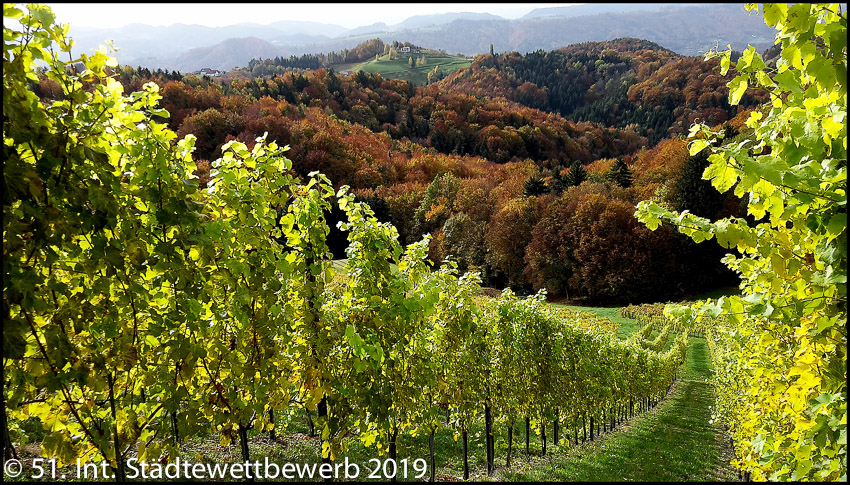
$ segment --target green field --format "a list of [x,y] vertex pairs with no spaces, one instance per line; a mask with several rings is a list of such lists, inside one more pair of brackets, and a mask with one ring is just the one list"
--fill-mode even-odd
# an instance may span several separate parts
[[583,311],[596,314],[600,316],[609,318],[613,322],[619,325],[618,330],[618,337],[625,340],[634,333],[640,330],[642,325],[633,319],[622,317],[620,314],[621,307],[595,307],[577,306],[558,304],[553,304],[551,306],[567,308],[571,310]]
[[[460,68],[468,67],[473,59],[451,56],[431,55],[426,53],[426,65],[413,68],[409,68],[409,59],[412,55],[400,54],[395,60],[390,60],[388,55],[381,56],[377,61],[373,59],[365,62],[350,64],[341,64],[333,67],[338,72],[348,71],[355,72],[362,71],[370,73],[378,73],[387,78],[402,79],[418,85],[426,85],[428,73],[438,66],[445,76]],[[422,54],[412,54],[413,58],[418,58]]]

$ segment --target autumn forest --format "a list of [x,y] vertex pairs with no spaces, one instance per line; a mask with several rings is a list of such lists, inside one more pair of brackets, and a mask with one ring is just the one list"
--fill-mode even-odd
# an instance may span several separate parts
[[[629,38],[573,45],[550,52],[479,54],[471,66],[426,87],[362,72],[342,76],[331,69],[302,70],[252,79],[235,70],[220,79],[126,67],[116,70],[125,92],[137,91],[150,80],[161,86],[162,107],[170,113],[169,126],[181,138],[191,133],[197,137],[194,158],[201,181],[206,181],[223,144],[234,139],[251,145],[262,134],[288,147],[294,173],[302,177],[316,170],[326,174],[335,186],[350,185],[358,199],[369,203],[379,218],[396,226],[404,243],[411,243],[430,233],[429,257],[436,265],[451,257],[462,270],[478,270],[487,286],[510,287],[522,293],[545,288],[552,294],[597,303],[634,303],[677,298],[737,282],[735,276],[719,260],[726,251],[714,242],[699,244],[667,227],[652,232],[633,218],[636,202],[650,200],[706,217],[746,216],[745,204],[731,193],[720,194],[700,177],[708,163],[704,153],[689,157],[685,137],[694,120],[724,128],[727,137],[740,136],[750,109],[767,99],[757,91],[748,92],[737,107],[728,105],[728,76],[720,76],[718,62],[678,55],[651,42]],[[34,89],[45,98],[62,92],[52,81],[44,79]],[[329,237],[335,257],[344,257],[345,237]]]

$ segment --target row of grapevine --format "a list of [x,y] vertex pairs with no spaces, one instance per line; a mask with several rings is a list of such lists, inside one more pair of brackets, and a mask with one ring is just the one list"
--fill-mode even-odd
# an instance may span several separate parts
[[631,305],[621,308],[620,313],[623,317],[637,320],[642,326],[641,330],[636,335],[645,340],[649,338],[653,330],[662,330],[668,326],[676,333],[687,331],[689,336],[704,337],[704,325],[684,325],[677,319],[664,315],[666,304],[662,303],[653,303],[651,304]]
[[[641,202],[635,215],[652,229],[667,221],[698,242],[714,238],[731,252],[722,261],[741,276],[741,294],[696,303],[687,307],[668,306],[667,314],[706,332],[715,374],[717,402],[715,419],[728,427],[736,450],[735,466],[754,480],[847,481],[847,21],[846,4],[764,4],[763,12],[766,25],[777,28],[778,59],[766,61],[750,46],[733,64],[731,52],[708,52],[707,58],[720,57],[721,76],[733,68],[738,75],[728,83],[732,106],[752,87],[770,92],[771,102],[752,112],[745,125],[751,133],[747,138],[721,141],[725,135],[698,123],[692,129],[691,156],[708,149],[709,164],[702,176],[721,192],[730,190],[747,203],[748,219],[729,217],[715,222],[686,212],[674,213],[648,201]],[[759,10],[757,4],[746,4],[749,10]]]
[[650,340],[647,337],[657,325],[657,323],[650,321],[637,333],[632,336],[630,340],[635,342],[643,348],[651,350],[655,352],[659,352],[667,346],[670,335],[673,333],[672,326],[670,323],[665,324],[659,331],[658,335],[654,339]]
[[620,313],[621,317],[639,320],[643,317],[660,317],[664,315],[665,303],[652,303],[650,304],[628,305],[620,309]]
[[[345,188],[335,191],[326,177],[313,173],[305,183],[294,178],[283,148],[259,138],[252,148],[238,142],[226,145],[204,192],[192,172],[192,137],[180,141],[158,121],[169,113],[156,108],[160,97],[155,83],[127,97],[103,69],[116,63],[102,53],[81,57],[83,72],[68,69],[51,45],[69,53],[68,29],[55,25],[49,8],[31,4],[27,13],[5,4],[3,16],[19,20],[21,31],[4,26],[4,184],[4,412],[17,419],[39,418],[45,427],[42,453],[61,462],[108,460],[118,480],[125,480],[125,465],[130,456],[145,461],[176,458],[182,439],[216,431],[224,443],[239,440],[244,461],[249,459],[248,430],[270,431],[305,409],[316,412],[324,461],[334,460],[354,436],[394,458],[399,432],[434,431],[448,410],[452,427],[465,438],[470,424],[485,413],[489,435],[494,421],[514,422],[523,415],[542,430],[553,419],[576,423],[579,418],[606,422],[612,411],[661,395],[684,359],[685,339],[665,353],[653,352],[589,326],[573,323],[545,307],[541,297],[521,300],[508,293],[494,302],[476,304],[480,284],[475,274],[459,276],[453,264],[434,272],[427,263],[427,240],[402,248],[395,227],[377,221],[369,207],[355,202]],[[326,240],[329,230],[325,217],[335,203],[347,216],[341,228],[349,233],[347,280],[336,284]],[[48,63],[47,75],[62,85],[64,97],[45,106],[26,86],[35,76],[36,58]]]

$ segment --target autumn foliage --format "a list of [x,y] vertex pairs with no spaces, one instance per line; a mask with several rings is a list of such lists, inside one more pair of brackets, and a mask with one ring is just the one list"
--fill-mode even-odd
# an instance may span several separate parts
[[[428,255],[437,265],[450,258],[463,270],[477,270],[489,286],[510,286],[521,292],[545,288],[552,294],[600,301],[633,302],[678,296],[730,280],[731,274],[719,267],[716,248],[707,244],[697,245],[668,230],[650,232],[634,220],[634,204],[647,198],[681,210],[690,206],[733,211],[740,205],[732,194],[715,200],[689,196],[700,161],[689,161],[685,140],[665,137],[679,133],[696,118],[739,129],[741,116],[725,104],[725,81],[714,64],[677,55],[645,40],[620,39],[580,44],[553,51],[478,56],[472,65],[425,87],[362,72],[345,76],[325,69],[291,71],[252,78],[240,71],[215,79],[157,73],[125,67],[114,73],[128,90],[149,79],[161,85],[162,105],[170,114],[169,124],[180,136],[195,135],[197,173],[205,184],[224,143],[234,139],[251,147],[262,134],[288,148],[293,175],[303,177],[315,170],[326,175],[336,187],[347,185],[383,219],[397,227],[402,240],[410,244],[431,233]],[[42,97],[58,96],[47,78],[33,88]],[[690,277],[698,270],[705,278]],[[583,169],[582,178],[570,174]]]

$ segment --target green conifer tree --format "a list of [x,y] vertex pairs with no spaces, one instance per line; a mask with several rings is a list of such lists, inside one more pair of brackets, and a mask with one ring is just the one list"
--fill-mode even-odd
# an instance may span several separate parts
[[566,184],[568,186],[577,186],[587,179],[588,174],[586,170],[583,166],[580,161],[577,160],[572,163],[570,167],[569,172],[565,178]]
[[611,181],[624,188],[629,188],[632,184],[633,178],[632,173],[627,164],[620,158],[618,158],[606,175],[606,178]]
[[541,178],[533,174],[524,184],[524,195],[529,196],[534,196],[541,195],[545,193],[549,192],[549,189]]

